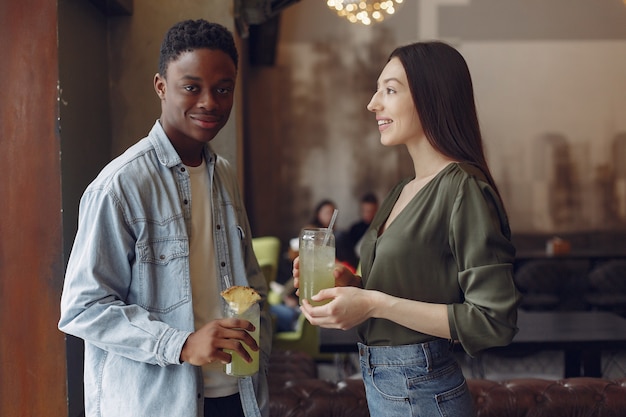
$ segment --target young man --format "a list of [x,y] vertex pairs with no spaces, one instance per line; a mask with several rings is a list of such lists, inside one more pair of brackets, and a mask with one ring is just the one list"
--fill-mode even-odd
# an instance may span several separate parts
[[[267,292],[266,283],[252,250],[250,229],[235,176],[227,162],[213,152],[208,144],[227,122],[233,103],[238,56],[231,33],[222,26],[201,20],[176,23],[167,33],[161,47],[159,70],[154,79],[155,90],[161,101],[162,114],[148,135],[110,163],[86,190],[81,200],[78,230],[68,265],[61,303],[60,330],[85,340],[85,399],[87,416],[168,416],[198,417],[205,416],[268,416],[266,369],[271,340],[271,331],[267,315],[262,313],[260,347],[247,332],[255,328],[247,321],[224,317],[225,304],[218,293],[231,285],[251,286],[260,293],[264,302]],[[228,349],[250,361],[243,344],[261,352],[260,371],[253,377],[237,378],[226,375],[222,367],[232,359]]]
[[353,251],[357,257],[357,262],[360,258],[360,246],[361,240],[373,220],[378,209],[378,200],[375,194],[370,192],[363,195],[360,201],[360,219],[350,227],[349,235],[353,246]]
[[360,261],[360,244],[363,236],[369,227],[378,209],[378,200],[375,194],[370,192],[362,196],[359,207],[360,217],[358,222],[353,223],[347,231],[337,235],[337,239],[336,243],[337,249],[337,257],[349,265],[355,270],[357,269]]

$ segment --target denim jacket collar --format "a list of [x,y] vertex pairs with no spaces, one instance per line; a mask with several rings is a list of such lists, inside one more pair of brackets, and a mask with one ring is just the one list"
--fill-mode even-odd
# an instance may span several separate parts
[[[160,163],[169,168],[174,167],[183,163],[182,160],[166,134],[161,124],[160,120],[157,120],[150,132],[148,136],[154,148],[157,157]],[[205,160],[210,164],[213,160],[214,153],[209,144],[206,144],[203,152]]]

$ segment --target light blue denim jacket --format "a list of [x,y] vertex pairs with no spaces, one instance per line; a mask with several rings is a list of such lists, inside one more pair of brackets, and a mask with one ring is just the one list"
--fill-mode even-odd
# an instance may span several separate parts
[[[194,329],[189,260],[189,238],[191,207],[191,188],[189,175],[158,121],[147,136],[107,165],[86,190],[80,202],[79,226],[68,265],[62,297],[59,329],[85,340],[85,403],[87,416],[110,417],[132,416],[137,417],[199,417],[203,415],[203,382],[201,368],[179,361],[184,342]],[[212,202],[216,259],[222,290],[231,285],[249,285],[257,290],[265,301],[268,287],[252,250],[250,228],[234,174],[227,161],[213,153],[207,144],[205,154],[212,191]],[[239,388],[246,417],[268,416],[269,408],[266,375],[271,343],[270,317],[264,312],[261,319],[261,369],[257,376],[239,379]]]

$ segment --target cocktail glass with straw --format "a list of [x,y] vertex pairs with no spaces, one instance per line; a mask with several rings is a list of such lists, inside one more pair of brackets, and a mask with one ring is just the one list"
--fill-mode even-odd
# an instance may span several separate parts
[[300,269],[300,288],[299,292],[301,305],[303,299],[307,299],[312,305],[321,305],[330,301],[317,302],[311,301],[311,297],[318,293],[321,289],[331,288],[335,285],[333,272],[335,263],[335,239],[332,230],[339,210],[335,209],[328,228],[307,228],[303,229],[300,235],[299,255]]

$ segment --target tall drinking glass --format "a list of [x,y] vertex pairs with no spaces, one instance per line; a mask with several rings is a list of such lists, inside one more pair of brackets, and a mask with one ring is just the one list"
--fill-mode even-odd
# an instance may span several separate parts
[[330,301],[318,302],[311,301],[311,297],[318,293],[321,289],[331,288],[335,285],[333,273],[335,261],[335,240],[332,231],[326,228],[306,228],[301,231],[299,242],[299,267],[300,271],[299,284],[300,304],[305,298],[314,306],[325,304]]
[[[231,362],[225,365],[225,373],[232,376],[236,376],[240,377],[254,375],[259,371],[259,351],[254,351],[249,348],[248,345],[242,342],[242,344],[252,358],[252,362],[248,363],[236,352],[226,349],[224,350],[231,354],[232,358]],[[259,345],[260,321],[260,307],[257,302],[245,311],[240,313],[237,309],[232,306],[228,308],[228,316],[240,318],[251,322],[255,327],[255,331],[249,333]]]

